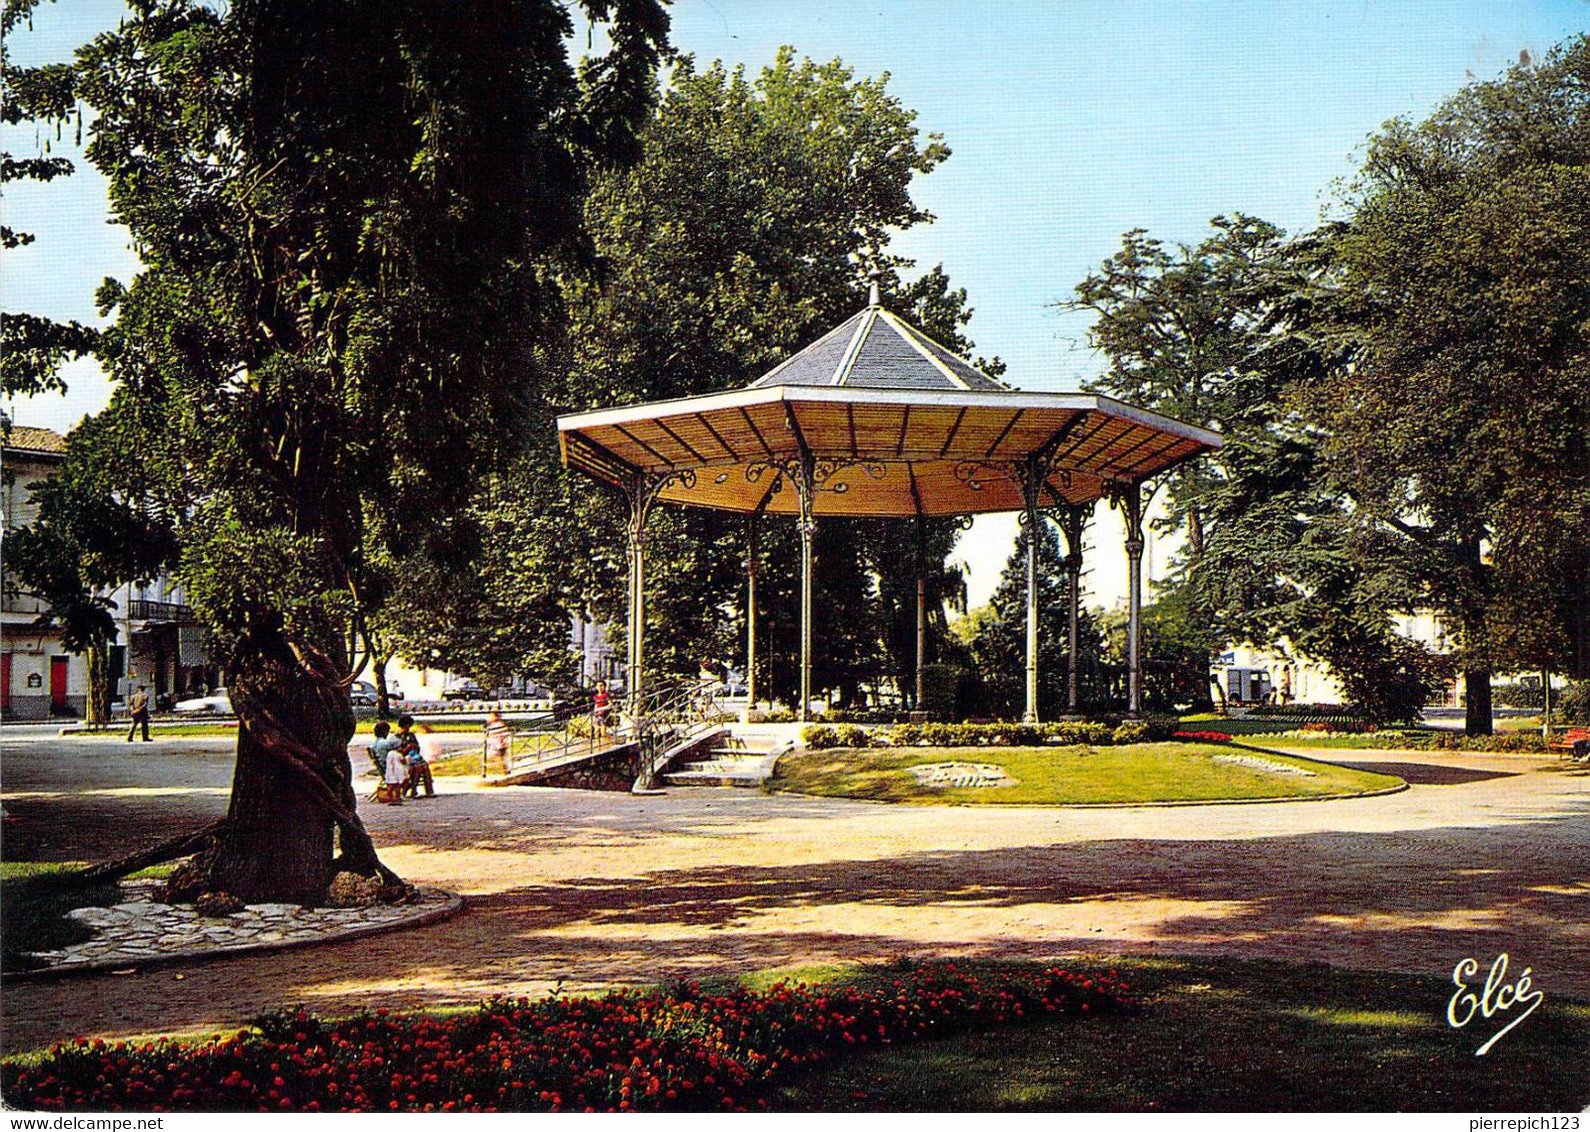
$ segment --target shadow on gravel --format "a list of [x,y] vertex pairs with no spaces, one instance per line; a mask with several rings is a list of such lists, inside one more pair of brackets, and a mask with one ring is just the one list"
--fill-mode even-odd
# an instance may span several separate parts
[[1518,776],[1520,771],[1491,771],[1460,767],[1413,763],[1391,762],[1353,762],[1351,766],[1370,772],[1394,775],[1403,779],[1411,785],[1457,785]]

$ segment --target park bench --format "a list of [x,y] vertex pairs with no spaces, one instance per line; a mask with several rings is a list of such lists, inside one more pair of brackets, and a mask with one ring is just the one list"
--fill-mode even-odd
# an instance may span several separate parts
[[1575,760],[1590,760],[1590,728],[1570,728],[1561,736],[1553,739],[1550,744],[1551,749],[1568,751]]

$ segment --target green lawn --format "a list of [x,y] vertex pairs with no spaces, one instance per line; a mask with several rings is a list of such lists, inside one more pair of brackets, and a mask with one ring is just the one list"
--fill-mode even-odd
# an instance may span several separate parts
[[[1176,802],[1305,797],[1370,792],[1398,787],[1402,779],[1235,744],[1177,742],[1111,747],[1022,747],[829,749],[794,753],[781,759],[769,788],[797,793],[922,804],[1048,804]],[[920,784],[907,768],[945,762],[996,765],[1015,781],[1013,785],[932,787]],[[1311,774],[1289,773],[1284,767],[1296,768]],[[1251,760],[1249,764],[1227,761],[1232,758]]]
[[[65,916],[75,907],[110,906],[123,898],[115,881],[85,887],[60,885],[60,877],[84,867],[84,862],[0,862],[0,970],[10,972],[39,966],[40,962],[26,957],[25,953],[57,949],[92,938],[92,928]],[[137,878],[167,875],[173,866],[161,865],[132,874]]]
[[[1590,1048],[1590,1006],[1548,995],[1538,1009],[1480,1058],[1473,1051],[1506,1022],[1451,1029],[1444,1014],[1453,986],[1444,978],[1344,971],[1321,964],[1300,965],[1216,958],[1111,959],[1109,963],[1147,1004],[1140,1014],[1047,1022],[864,1052],[806,1074],[776,1094],[776,1107],[788,1111],[1581,1111],[1590,1101],[1590,1078],[1584,1060]],[[1081,971],[1089,965],[1068,960],[1066,967]]]

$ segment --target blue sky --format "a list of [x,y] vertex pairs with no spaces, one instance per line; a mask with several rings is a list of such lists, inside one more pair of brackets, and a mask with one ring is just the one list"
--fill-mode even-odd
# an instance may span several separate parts
[[[954,156],[916,187],[917,200],[939,218],[897,240],[896,249],[927,267],[941,262],[976,310],[969,330],[981,353],[1002,356],[1015,385],[1043,391],[1074,388],[1098,370],[1086,343],[1087,319],[1052,307],[1135,226],[1167,241],[1197,241],[1215,214],[1247,211],[1295,231],[1316,223],[1367,136],[1390,117],[1422,117],[1471,78],[1494,78],[1526,50],[1535,55],[1590,28],[1588,0],[1280,2],[1038,2],[863,0],[681,0],[672,7],[673,43],[703,63],[718,58],[756,70],[785,43],[820,61],[840,57],[860,74],[890,73],[890,92],[918,112],[921,130],[943,133]],[[91,292],[105,274],[125,277],[137,267],[122,230],[107,225],[103,182],[82,167],[75,178],[49,186],[12,185],[4,202],[9,224],[38,233],[37,244],[7,255],[0,284],[4,307],[93,321]],[[11,48],[19,63],[66,56],[74,44],[115,22],[121,5],[105,0],[67,0],[45,6]],[[65,429],[103,405],[108,390],[88,365],[66,373],[72,391],[10,406],[17,422]],[[973,571],[973,600],[986,597],[1009,550],[1012,523],[981,519],[961,547]],[[1119,593],[1119,529],[1106,516],[1096,526],[1095,601],[1112,602]],[[36,140],[31,130],[6,132],[6,150],[31,154]]]

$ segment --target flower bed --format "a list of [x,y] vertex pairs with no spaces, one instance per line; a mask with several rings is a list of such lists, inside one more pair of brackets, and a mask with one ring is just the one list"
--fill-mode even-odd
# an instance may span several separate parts
[[1175,731],[1173,738],[1180,741],[1218,742],[1224,743],[1232,741],[1231,734],[1223,732],[1211,731]]
[[792,1072],[866,1046],[916,1040],[1056,1015],[1091,1015],[1128,1009],[1132,1000],[1115,974],[1088,977],[1057,968],[991,981],[955,964],[905,965],[863,986],[817,987],[782,982],[764,991],[703,992],[692,986],[676,992],[487,1002],[474,1013],[447,1018],[393,1016],[384,1011],[330,1024],[301,1011],[268,1016],[251,1029],[197,1044],[168,1040],[135,1044],[88,1041],[57,1047],[35,1065],[4,1068],[4,1095],[15,1107],[51,1111],[742,1111],[763,1105],[766,1091]]
[[802,742],[809,750],[838,747],[861,748],[882,744],[895,747],[1050,746],[1088,745],[1093,746],[1126,745],[1168,739],[1175,728],[1174,720],[1149,719],[1140,721],[1061,721],[1046,723],[946,723],[902,724],[871,733],[857,725],[842,724],[837,726],[815,725],[803,729]]

